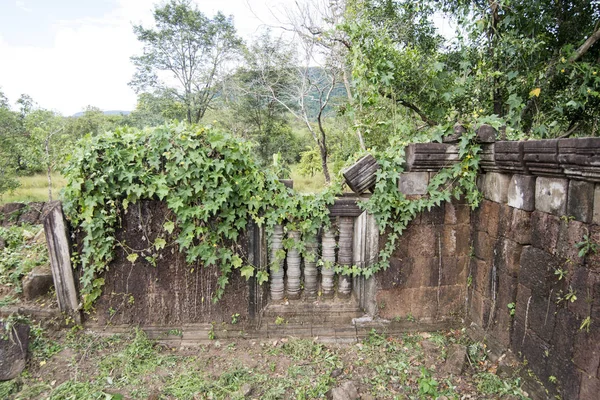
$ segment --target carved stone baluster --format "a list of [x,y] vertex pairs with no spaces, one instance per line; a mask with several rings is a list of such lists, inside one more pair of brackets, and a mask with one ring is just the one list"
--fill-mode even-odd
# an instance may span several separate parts
[[[353,239],[354,217],[339,217],[339,238],[338,263],[342,266],[352,266],[353,260]],[[338,281],[338,293],[340,297],[349,297],[352,289],[352,277],[348,275],[340,275]]]
[[324,298],[332,298],[334,295],[334,268],[336,259],[335,254],[336,243],[335,236],[335,232],[333,228],[324,229],[322,240],[322,259],[324,263],[321,273],[322,273],[322,294]]
[[305,246],[306,248],[304,260],[304,286],[305,294],[307,299],[315,299],[317,295],[317,281],[318,273],[317,269],[318,247],[317,237],[305,238]]
[[[286,293],[288,299],[298,299],[300,296],[300,283],[301,271],[300,267],[301,263],[301,257],[299,251],[293,247],[287,251],[287,270]],[[288,231],[288,239],[293,239],[294,243],[299,243],[301,237],[299,231]]]
[[272,237],[270,264],[270,291],[272,300],[282,300],[284,297],[284,258],[277,259],[277,253],[281,250],[283,250],[283,227],[280,225],[275,225]]

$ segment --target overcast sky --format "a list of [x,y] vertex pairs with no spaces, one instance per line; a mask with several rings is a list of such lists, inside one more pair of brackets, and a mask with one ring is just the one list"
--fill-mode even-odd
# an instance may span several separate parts
[[[135,108],[136,96],[127,84],[134,73],[134,68],[130,61],[130,56],[141,53],[141,46],[133,34],[132,24],[151,24],[154,5],[160,2],[155,0],[0,0],[0,88],[13,104],[23,92],[28,94],[42,107],[55,110],[65,115],[72,115],[90,105],[106,110],[131,110]],[[195,0],[202,12],[210,16],[220,11],[233,16],[238,33],[247,41],[264,24],[278,24],[272,12],[293,4],[293,0]]]
[[[152,25],[152,11],[159,0],[0,0],[0,88],[13,105],[22,93],[30,95],[41,107],[58,111],[64,115],[71,115],[82,110],[89,105],[105,110],[134,110],[136,103],[136,95],[128,85],[134,72],[130,57],[141,53],[141,46],[132,31],[132,24]],[[295,0],[194,0],[202,12],[211,17],[218,11],[234,16],[234,22],[239,33],[247,42],[266,25],[279,26],[276,16],[283,16],[286,8],[293,7]]]

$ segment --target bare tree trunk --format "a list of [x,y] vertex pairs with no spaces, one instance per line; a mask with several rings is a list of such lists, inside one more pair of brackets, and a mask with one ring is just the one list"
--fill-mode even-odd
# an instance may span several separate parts
[[[353,104],[353,98],[352,94],[351,89],[347,75],[347,72],[345,68],[343,68],[342,75],[343,80],[347,95],[348,100],[351,105]],[[360,146],[363,151],[366,151],[366,147],[364,141],[360,128],[358,126],[356,118],[353,118],[353,121],[356,126],[356,132],[359,142]]]

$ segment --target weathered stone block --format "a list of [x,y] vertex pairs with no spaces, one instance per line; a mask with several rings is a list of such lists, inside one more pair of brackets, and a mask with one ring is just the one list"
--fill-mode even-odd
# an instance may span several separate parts
[[445,209],[445,203],[443,203],[439,206],[435,207],[428,211],[424,211],[420,216],[420,223],[430,225],[440,225],[444,223]]
[[436,315],[432,315],[433,318],[440,319],[449,318],[463,313],[464,307],[465,292],[464,291],[464,284],[441,286],[438,288],[432,288],[429,295],[433,295],[436,302],[439,293],[439,304],[437,304]]
[[482,124],[477,130],[477,135],[476,140],[480,143],[494,143],[496,140],[497,133],[498,133],[496,129],[489,125],[485,124]]
[[568,181],[567,179],[555,178],[539,177],[536,179],[535,202],[535,208],[540,211],[559,216],[565,215],[567,209]]
[[561,220],[559,227],[558,238],[556,248],[556,254],[561,257],[567,259],[572,263],[578,264],[584,261],[578,256],[579,250],[576,244],[583,240],[583,236],[588,233],[586,224],[578,221],[568,221]]
[[444,226],[443,228],[441,245],[442,255],[445,256],[453,256],[456,254],[457,244],[457,237],[456,228],[449,226]]
[[539,337],[532,331],[528,329],[525,331],[523,321],[515,320],[512,338],[511,339],[511,347],[515,353],[521,353],[523,357],[527,359],[528,365],[538,378],[544,382],[547,382],[550,375],[548,368],[546,356],[547,352],[550,351],[551,346]]
[[474,290],[471,290],[469,298],[469,317],[473,323],[483,328],[489,319],[489,315],[491,307],[491,301],[484,296],[480,293]]
[[484,231],[494,238],[498,236],[498,228],[500,213],[500,204],[489,200],[484,200],[474,214],[474,229]]
[[510,182],[511,176],[507,174],[495,173],[496,172],[491,172],[485,174],[482,193],[484,197],[492,201],[499,203],[506,203],[508,200],[508,189]]
[[49,265],[34,268],[22,281],[24,299],[31,300],[44,295],[48,293],[53,284],[53,277]]
[[509,238],[522,245],[526,245],[531,243],[532,230],[531,217],[531,212],[526,211],[518,209],[514,209],[512,213],[511,224],[509,230],[506,235]]
[[573,361],[577,367],[584,371],[586,375],[595,376],[600,366],[600,348],[597,343],[600,343],[600,329],[591,329],[589,333],[584,330],[576,332],[574,343],[574,352]]
[[429,181],[429,172],[406,172],[399,175],[399,191],[406,195],[420,195],[427,194],[427,188]]
[[600,392],[600,381],[597,377],[584,374],[582,374],[581,385],[578,398],[581,400],[596,400]]
[[508,348],[510,341],[510,334],[512,326],[513,318],[510,314],[507,304],[515,302],[517,286],[517,279],[509,276],[505,274],[499,273],[496,278],[495,283],[497,293],[495,302],[492,302],[493,307],[492,312],[492,318],[484,323],[484,326],[496,340],[504,346]]
[[457,225],[458,224],[470,224],[471,220],[471,206],[467,204],[463,204],[458,203],[454,204],[456,212]]
[[490,261],[492,260],[493,250],[493,241],[491,237],[485,232],[478,231],[474,235],[474,240],[473,245],[476,257],[481,260]]
[[29,333],[30,329],[29,325],[19,323],[10,328],[6,334],[7,338],[3,338],[5,331],[5,326],[3,322],[0,322],[0,331],[3,335],[0,335],[0,381],[10,380],[15,378],[25,369],[27,358],[27,352],[29,340]]
[[415,171],[438,171],[443,168],[451,166],[453,164],[460,162],[458,146],[444,143],[417,143],[408,145],[405,152],[406,167],[406,171],[412,172]]
[[559,308],[556,316],[554,329],[550,343],[553,345],[554,352],[553,357],[558,356],[566,360],[570,360],[573,356],[573,351],[574,339],[579,326],[577,319],[568,309],[563,308]]
[[593,215],[592,222],[595,224],[600,224],[600,184],[596,184],[598,185],[595,185],[594,194]]
[[497,233],[497,237],[506,237],[510,231],[511,227],[512,219],[512,215],[515,208],[511,207],[506,204],[499,204],[498,224]]
[[576,220],[588,223],[592,221],[594,200],[594,184],[588,182],[573,180],[569,182],[567,202],[567,209],[566,214],[575,217]]
[[471,229],[470,225],[456,225],[456,255],[460,257],[461,256],[466,256],[470,254],[471,248]]
[[504,239],[498,242],[497,242],[494,253],[495,254],[494,258],[496,266],[500,272],[517,278],[520,267],[520,259],[523,246],[509,239]]
[[522,252],[520,261],[521,269],[519,276],[520,283],[529,288],[535,296],[548,297],[550,290],[553,286],[554,282],[554,271],[560,264],[556,257],[544,251],[532,246],[525,246]]
[[512,207],[528,211],[533,211],[535,207],[535,183],[536,179],[534,176],[526,175],[522,175],[514,174],[510,182],[507,195],[508,199],[508,205]]
[[563,176],[563,171],[558,161],[558,140],[532,140],[524,142],[524,152],[523,159],[526,167],[531,174],[544,176],[557,177]]
[[472,259],[471,262],[471,266],[472,282],[474,289],[482,295],[488,296],[491,290],[491,272],[492,268],[490,264],[482,260]]
[[437,251],[438,245],[437,241],[438,237],[436,230],[432,225],[416,225],[411,231],[411,233],[408,238],[409,245],[408,250],[408,255],[413,258],[422,257],[434,257]]
[[494,148],[494,159],[498,168],[504,171],[524,174],[528,173],[523,160],[524,146],[524,141],[500,141],[495,143]]
[[458,344],[453,344],[448,347],[446,360],[441,368],[441,372],[457,376],[463,373],[466,365],[467,359],[467,350],[466,346]]
[[531,240],[532,245],[554,255],[557,246],[560,227],[562,222],[559,217],[542,212],[536,211],[532,213],[531,222],[532,229]]

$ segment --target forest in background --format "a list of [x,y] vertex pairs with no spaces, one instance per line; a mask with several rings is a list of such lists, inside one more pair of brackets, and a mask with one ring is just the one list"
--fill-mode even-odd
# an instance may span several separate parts
[[[381,0],[305,0],[286,12],[283,24],[285,35],[269,29],[249,44],[237,35],[233,19],[220,13],[208,18],[190,0],[171,0],[155,7],[153,27],[133,26],[134,31],[145,50],[131,58],[137,70],[130,83],[138,94],[137,108],[127,115],[106,115],[96,107],[88,107],[80,117],[68,117],[39,107],[30,96],[23,94],[12,108],[0,88],[0,195],[16,188],[24,177],[42,173],[54,180],[79,140],[127,126],[141,129],[177,120],[193,124],[209,124],[255,144],[256,155],[263,166],[276,168],[282,177],[289,175],[289,166],[309,177],[321,174],[325,183],[359,152],[375,148],[384,149],[398,142],[439,140],[456,122],[468,126],[481,115],[500,120],[507,139],[549,138],[599,135],[600,109],[600,2],[596,0],[563,1],[485,0],[403,1]],[[447,18],[456,28],[456,36],[450,40],[438,34],[434,19]]]

